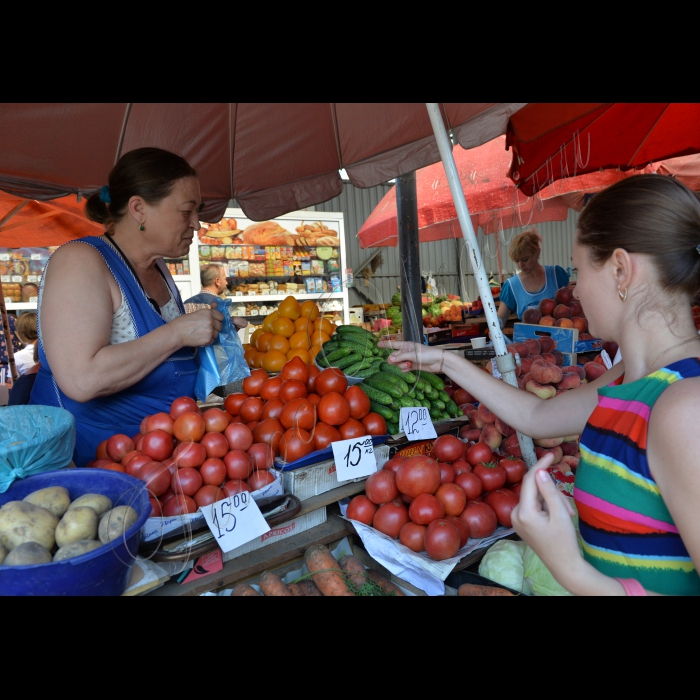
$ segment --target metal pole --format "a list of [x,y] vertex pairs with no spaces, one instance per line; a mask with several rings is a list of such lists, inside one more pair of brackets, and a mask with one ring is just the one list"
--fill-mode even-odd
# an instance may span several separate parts
[[415,171],[396,178],[396,188],[398,239],[400,271],[403,339],[409,341],[423,343],[421,304],[420,264],[416,183]]
[[467,298],[465,285],[464,280],[464,275],[461,266],[461,248],[459,239],[455,238],[455,245],[456,263],[458,276],[459,280],[459,284],[460,296],[462,301],[466,301]]
[[[507,353],[504,337],[498,321],[496,306],[493,300],[473,226],[459,178],[451,148],[438,103],[426,103],[427,108],[453,199],[479,292],[483,305],[484,311],[496,354],[496,364],[504,380],[513,387],[518,388],[517,379],[515,375],[515,360],[513,355]],[[534,466],[536,459],[532,439],[518,432],[519,445],[528,468]]]
[[498,271],[499,285],[502,286],[503,282],[503,274],[501,257],[500,238],[500,231],[496,230],[495,234],[496,238],[496,245],[497,261]]

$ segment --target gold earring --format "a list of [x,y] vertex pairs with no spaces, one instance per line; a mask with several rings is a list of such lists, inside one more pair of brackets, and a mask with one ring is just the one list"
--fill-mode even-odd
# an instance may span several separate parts
[[620,298],[622,302],[625,302],[627,298],[628,290],[626,287],[623,293],[618,286],[618,293]]

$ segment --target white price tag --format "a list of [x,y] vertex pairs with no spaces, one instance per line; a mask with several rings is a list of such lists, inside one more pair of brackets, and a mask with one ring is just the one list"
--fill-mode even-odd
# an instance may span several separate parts
[[410,408],[402,407],[400,410],[400,428],[405,432],[406,436],[409,440],[435,439],[437,435],[431,418],[428,409],[423,407],[417,408]]
[[8,254],[0,254],[0,261],[9,261],[10,259],[10,255]]
[[365,436],[331,443],[335,462],[337,479],[341,482],[370,475],[378,469],[371,436]]
[[31,283],[35,283],[39,281],[39,277],[36,275],[31,275],[27,276],[27,282]]
[[12,282],[15,283],[19,283],[23,282],[23,277],[20,275],[13,275],[11,279]]
[[262,515],[257,504],[248,492],[243,492],[204,507],[200,509],[217,543],[224,552],[228,552],[262,535],[271,529]]
[[38,261],[42,259],[42,258],[41,254],[31,254],[30,259],[33,260]]
[[0,282],[5,283],[10,283],[11,281],[11,277],[8,275],[2,275],[4,276],[0,276]]

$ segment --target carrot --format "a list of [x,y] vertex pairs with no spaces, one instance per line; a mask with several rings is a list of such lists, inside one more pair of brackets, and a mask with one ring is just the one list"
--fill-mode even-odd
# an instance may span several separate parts
[[238,597],[241,596],[260,596],[261,594],[253,588],[253,587],[246,583],[243,583],[236,585],[231,594],[232,598],[234,596]]
[[313,581],[324,596],[351,596],[355,595],[348,587],[342,575],[338,573],[339,565],[326,546],[320,545],[313,545],[305,552],[305,563],[308,570],[312,575]]
[[357,588],[359,588],[367,582],[367,575],[364,566],[357,557],[350,555],[345,555],[338,560],[338,563],[343,570],[347,573],[348,580]]
[[291,583],[286,585],[293,596],[297,597],[301,597],[304,595],[298,583]]
[[368,569],[367,572],[368,577],[383,589],[387,593],[393,592],[397,596],[405,596],[404,592],[388,579],[377,571],[372,569]]
[[262,591],[265,596],[292,596],[292,594],[280,577],[272,572],[264,571],[260,578],[259,584]]
[[298,585],[302,593],[302,595],[306,597],[323,596],[312,580],[304,580],[300,581]]
[[462,584],[458,590],[458,596],[514,596],[514,594],[502,588],[472,584]]

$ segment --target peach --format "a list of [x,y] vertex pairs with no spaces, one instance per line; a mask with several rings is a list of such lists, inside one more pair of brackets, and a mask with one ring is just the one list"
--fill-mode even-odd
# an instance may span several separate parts
[[554,356],[556,365],[560,367],[562,367],[565,359],[563,353],[560,352],[556,350],[551,353]]
[[573,372],[565,372],[564,371],[562,381],[556,385],[556,389],[569,390],[574,389],[580,386],[581,380],[577,373]]
[[508,347],[512,348],[520,355],[521,359],[529,356],[531,353],[530,349],[526,343],[517,342]]
[[563,374],[562,369],[552,362],[543,361],[534,361],[531,370],[533,380],[539,384],[557,384],[562,380]]
[[530,372],[533,360],[529,357],[525,358],[521,358],[521,363],[520,367],[523,374]]
[[542,399],[548,399],[554,397],[556,394],[556,389],[550,385],[544,386],[538,383],[534,380],[530,380],[526,386],[526,390],[534,394]]
[[557,320],[563,318],[569,318],[572,316],[570,308],[567,305],[559,304],[554,310],[552,316]]
[[525,373],[519,378],[523,383],[523,387],[526,386],[527,382],[531,380],[532,376],[530,372],[526,373]]
[[529,360],[530,359],[533,362],[537,360],[543,360],[543,359],[542,355],[533,355],[535,356],[530,356]]
[[567,287],[562,287],[555,292],[554,300],[557,304],[562,305],[569,305],[573,300],[573,294],[571,289]]
[[584,316],[581,304],[578,300],[573,300],[569,305],[572,313],[572,317],[582,317]]
[[503,440],[503,436],[499,431],[494,424],[490,423],[484,426],[482,439],[492,450],[496,450],[500,447]]
[[584,365],[584,369],[586,373],[586,379],[589,381],[593,381],[603,375],[607,371],[604,365],[599,364],[595,362],[589,362]]
[[558,446],[549,449],[535,446],[535,451],[537,459],[541,459],[547,454],[553,454],[554,456],[553,464],[557,464],[562,461],[563,455],[562,449]]
[[587,328],[587,320],[583,318],[579,317],[572,317],[571,322],[574,328],[578,330],[580,334],[585,332]]
[[530,352],[530,356],[537,355],[541,352],[541,346],[539,341],[535,339],[528,339],[523,342],[528,346]]
[[551,353],[542,353],[541,357],[543,361],[550,362],[556,364],[555,356]]
[[495,423],[496,417],[494,413],[489,410],[483,402],[479,404],[478,411],[478,415],[484,424],[491,424]]
[[474,410],[469,413],[468,417],[470,424],[473,428],[482,429],[485,424],[481,419],[479,415],[478,410]]
[[540,321],[539,325],[548,326],[554,326],[556,321],[553,317],[548,315],[549,316],[543,316],[541,320]]
[[523,323],[530,324],[539,324],[539,322],[542,317],[542,313],[538,309],[534,308],[529,308],[524,311],[522,318]]
[[579,457],[564,455],[562,458],[561,462],[569,466],[572,472],[576,471],[579,461]]
[[540,301],[538,309],[543,316],[551,316],[557,304],[554,299],[547,298]]
[[547,448],[552,448],[558,446],[563,442],[563,438],[543,438],[534,440],[534,444],[540,447]]
[[544,336],[539,339],[540,348],[541,348],[539,352],[552,352],[557,346],[557,342],[550,337]]
[[562,449],[564,456],[573,456],[578,450],[578,441],[565,441],[560,444]]
[[480,440],[482,432],[480,429],[471,428],[462,435],[462,433],[460,430],[460,436],[465,440],[469,442],[477,442]]
[[515,429],[510,426],[497,417],[496,419],[495,426],[499,431],[503,437],[508,438],[515,434]]
[[592,335],[586,332],[583,332],[585,333],[579,335],[579,339],[580,341],[587,340],[592,340],[594,339]]
[[525,383],[522,376],[517,378],[518,387],[522,390],[525,386]]
[[566,393],[566,390],[562,389],[556,389],[556,396],[558,396],[562,394]]
[[618,344],[613,341],[604,341],[603,344],[603,348],[609,356],[611,360],[615,360],[614,359],[619,347]]
[[585,379],[585,371],[582,366],[572,365],[573,366],[568,366],[563,370],[566,372],[574,372],[578,375],[581,380]]
[[475,405],[471,403],[467,403],[459,405],[460,411],[461,409],[464,416],[468,416],[471,411],[476,411],[477,409]]
[[571,319],[567,318],[561,318],[556,320],[555,326],[557,327],[568,328],[572,328],[575,326],[574,325]]
[[522,452],[518,440],[517,434],[513,434],[513,435],[507,438],[502,444],[504,450],[511,456],[522,458]]

